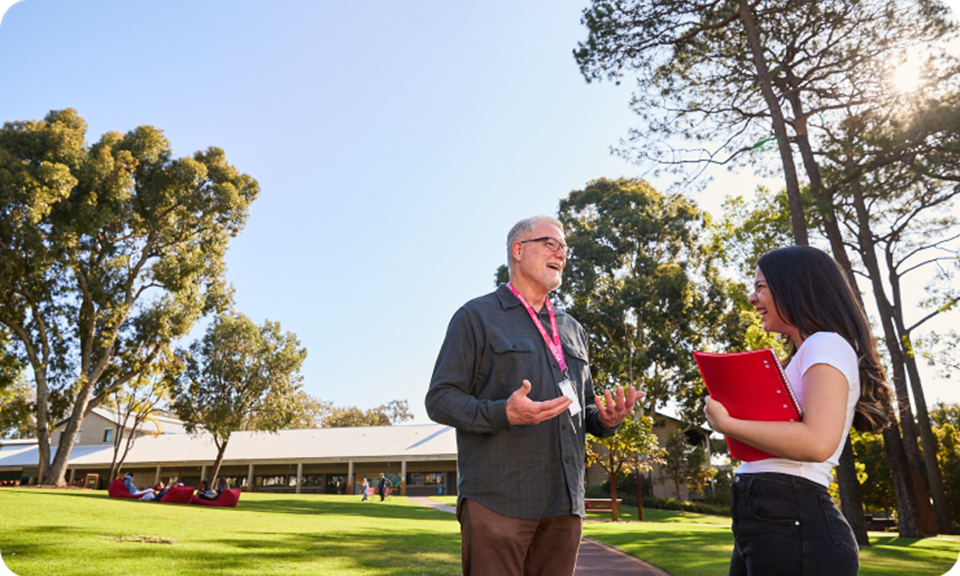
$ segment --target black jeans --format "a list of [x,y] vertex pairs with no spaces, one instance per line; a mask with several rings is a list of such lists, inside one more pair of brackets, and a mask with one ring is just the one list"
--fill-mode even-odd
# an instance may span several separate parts
[[836,506],[825,487],[802,477],[778,473],[736,474],[732,489],[732,514],[735,543],[729,572],[730,576],[852,576],[859,571],[858,547],[852,530]]

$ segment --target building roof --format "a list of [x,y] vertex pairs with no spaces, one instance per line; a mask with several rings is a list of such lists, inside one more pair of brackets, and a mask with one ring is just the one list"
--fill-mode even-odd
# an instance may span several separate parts
[[[299,462],[310,463],[359,461],[456,460],[456,435],[453,428],[438,424],[370,427],[328,428],[300,430],[284,430],[277,433],[233,432],[223,459],[225,465]],[[146,466],[199,465],[213,463],[218,452],[211,436],[205,433],[199,436],[183,434],[163,434],[159,436],[145,436],[137,439],[125,460],[125,466]],[[70,466],[94,467],[109,466],[113,457],[112,444],[76,445],[71,451]],[[5,448],[0,453],[0,469],[34,467],[38,461],[37,445]]]
[[[145,434],[180,434],[187,433],[183,422],[177,419],[156,414],[152,414],[143,424],[141,431]],[[92,409],[87,413],[87,417],[94,415],[98,416],[114,424],[119,424],[121,420],[120,414],[105,408],[97,407]],[[128,429],[132,427],[133,419],[131,417],[124,428]],[[58,424],[58,427],[66,424],[67,419]]]

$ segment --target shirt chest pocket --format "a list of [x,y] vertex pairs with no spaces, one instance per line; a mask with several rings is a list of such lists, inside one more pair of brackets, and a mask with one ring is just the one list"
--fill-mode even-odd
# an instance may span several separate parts
[[501,387],[505,388],[510,392],[520,388],[524,379],[530,380],[533,384],[538,378],[534,344],[528,340],[523,338],[508,339],[504,338],[496,338],[491,343],[493,354],[493,364]]

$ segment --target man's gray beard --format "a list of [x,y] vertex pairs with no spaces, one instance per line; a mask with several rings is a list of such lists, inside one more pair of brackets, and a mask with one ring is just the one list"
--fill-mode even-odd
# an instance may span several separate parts
[[543,282],[543,286],[547,289],[548,292],[555,290],[562,285],[562,275],[554,282],[551,278],[545,277]]

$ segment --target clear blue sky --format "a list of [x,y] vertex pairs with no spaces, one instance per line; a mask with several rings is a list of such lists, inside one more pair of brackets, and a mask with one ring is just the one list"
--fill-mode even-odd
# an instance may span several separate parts
[[[0,121],[42,118],[49,110],[73,107],[88,123],[91,144],[107,131],[125,132],[145,123],[163,129],[179,157],[213,145],[224,149],[230,162],[259,181],[262,191],[240,236],[230,243],[228,277],[236,289],[236,308],[259,323],[270,318],[296,334],[309,352],[303,370],[306,391],[337,404],[369,408],[394,399],[407,399],[418,422],[428,422],[422,400],[448,320],[464,301],[492,290],[495,269],[505,260],[505,233],[517,219],[540,213],[556,214],[559,199],[597,177],[639,176],[638,170],[608,152],[637,120],[628,109],[629,85],[585,84],[570,53],[586,34],[578,19],[588,0],[466,3],[442,1],[258,2],[24,0],[9,7],[0,24]],[[697,199],[713,211],[724,194],[750,194],[757,179],[722,177]],[[960,393],[927,379],[928,400],[960,401]]]

